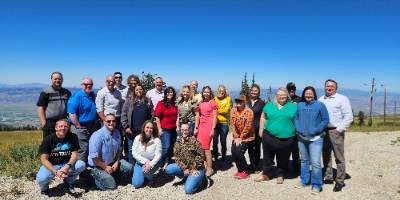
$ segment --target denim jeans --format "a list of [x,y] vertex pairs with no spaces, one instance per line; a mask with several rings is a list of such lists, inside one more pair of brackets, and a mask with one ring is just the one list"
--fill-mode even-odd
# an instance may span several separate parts
[[[323,183],[322,176],[321,163],[320,163],[323,145],[323,138],[320,138],[314,141],[307,141],[300,139],[298,141],[298,145],[300,152],[301,165],[301,169],[300,180],[302,185],[307,185],[311,183],[312,187],[318,189],[322,189]],[[312,168],[310,173],[310,164]]]
[[229,127],[228,124],[217,124],[215,130],[213,138],[213,148],[212,153],[214,158],[217,159],[218,157],[218,140],[220,141],[221,145],[221,151],[222,159],[225,160],[226,158],[227,146],[226,142],[227,140],[227,136],[229,131]]
[[186,178],[184,189],[186,194],[192,194],[197,191],[204,177],[205,173],[203,169],[199,170],[199,175],[197,176],[189,175],[186,177],[184,177],[184,175],[183,170],[175,163],[171,163],[173,164],[169,164],[166,169],[166,173],[170,175],[175,175],[181,177]]
[[119,171],[115,172],[112,174],[107,173],[107,172],[102,169],[95,167],[90,172],[93,177],[95,181],[96,186],[101,190],[116,189],[117,187],[116,182],[114,178],[115,175],[120,174],[128,175],[131,174],[132,170],[132,164],[131,164],[125,160],[121,159],[123,160],[120,160],[120,164]]
[[128,159],[129,163],[131,163],[133,167],[134,166],[136,161],[133,157],[132,152],[132,147],[135,137],[141,133],[137,133],[133,132],[132,134],[126,134],[127,141],[128,145],[128,150],[127,155],[128,153]]
[[[45,166],[42,165],[39,170],[36,177],[36,180],[40,187],[41,191],[45,191],[45,190],[49,189],[49,184],[53,179],[55,176],[52,171],[48,170]],[[76,180],[76,179],[81,172],[85,170],[85,166],[86,166],[84,162],[80,160],[77,160],[75,164],[70,168],[68,178],[67,176],[66,181],[69,185],[73,185]],[[59,170],[60,169],[68,163],[64,163],[64,164],[55,165],[53,166],[55,170]]]
[[149,172],[145,173],[143,172],[144,164],[142,164],[138,162],[136,162],[134,166],[133,174],[132,179],[132,184],[135,188],[139,188],[143,185],[145,177],[148,180],[153,180],[154,174],[157,170],[159,167],[159,163],[154,166],[153,167]]
[[177,135],[176,129],[163,129],[163,133],[160,138],[162,143],[162,156],[160,160],[160,167],[163,167],[167,161],[167,158],[169,163],[171,162],[173,151],[174,145],[176,141]]

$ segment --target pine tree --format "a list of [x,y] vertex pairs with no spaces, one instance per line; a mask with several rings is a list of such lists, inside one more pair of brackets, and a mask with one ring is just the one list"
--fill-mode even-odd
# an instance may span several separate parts
[[247,75],[247,71],[244,76],[244,80],[242,80],[241,84],[241,88],[240,95],[245,95],[247,99],[249,98],[250,94],[250,88],[248,84]]
[[256,84],[255,83],[255,73],[253,71],[252,81],[252,85]]

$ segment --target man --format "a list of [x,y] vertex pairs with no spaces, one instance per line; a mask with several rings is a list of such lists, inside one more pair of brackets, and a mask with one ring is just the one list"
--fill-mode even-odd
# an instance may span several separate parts
[[196,80],[192,80],[190,84],[190,88],[193,95],[193,99],[195,100],[197,104],[201,102],[202,101],[202,97],[201,93],[200,93],[197,91],[198,87],[198,82]]
[[346,177],[345,161],[344,152],[344,141],[345,131],[350,125],[353,120],[353,115],[351,105],[349,100],[347,97],[337,93],[337,82],[331,79],[325,80],[325,95],[319,98],[319,102],[320,101],[325,104],[328,111],[329,117],[329,122],[324,139],[323,152],[323,160],[325,172],[324,184],[333,184],[333,175],[332,164],[331,151],[333,150],[336,162],[337,170],[336,183],[333,190],[335,192],[340,192],[345,185],[344,181]]
[[71,92],[68,90],[62,87],[63,80],[63,76],[61,72],[52,72],[51,77],[52,85],[48,88],[41,92],[37,104],[38,107],[37,110],[41,126],[43,130],[43,140],[46,136],[55,132],[55,126],[56,122],[60,119],[64,119],[67,117],[67,113],[66,109],[68,100],[71,96]]
[[96,101],[95,99],[97,113],[101,121],[105,121],[105,115],[109,114],[110,113],[114,114],[117,118],[117,122],[120,122],[121,111],[123,103],[122,96],[120,92],[114,87],[115,85],[115,80],[113,76],[109,74],[106,78],[106,86],[97,92]]
[[154,81],[155,88],[154,88],[150,90],[146,93],[146,97],[151,101],[154,107],[152,108],[155,109],[156,107],[158,102],[162,100],[164,97],[164,83],[161,77],[157,77]]
[[120,160],[121,150],[121,139],[120,132],[116,128],[116,117],[112,114],[107,114],[103,122],[104,126],[93,134],[89,141],[89,146],[88,165],[92,167],[91,174],[95,180],[95,183],[98,188],[102,190],[115,189],[117,186],[115,180],[113,176],[117,172],[121,172],[125,174],[128,174],[132,172],[133,165],[124,160]]
[[291,82],[287,83],[286,89],[288,90],[288,91],[292,101],[297,104],[298,103],[301,101],[301,97],[296,95],[296,86],[294,82]]
[[[300,158],[298,146],[297,137],[295,137],[295,141],[293,144],[291,155],[292,155],[292,170],[294,174],[298,175],[300,171]],[[296,95],[296,86],[294,82],[289,82],[288,84],[287,82],[286,89],[287,89],[291,99],[291,101],[297,104],[298,103],[301,101],[301,97]]]
[[56,122],[55,130],[55,134],[51,134],[45,137],[42,142],[39,149],[40,158],[42,165],[37,173],[36,180],[40,187],[42,194],[49,194],[49,184],[54,177],[60,178],[65,183],[68,188],[72,189],[75,181],[77,177],[85,168],[85,164],[82,160],[77,160],[78,150],[79,149],[78,138],[73,134],[69,133],[69,125],[66,119],[61,119]]
[[127,85],[129,86],[122,90],[121,95],[122,93],[122,98],[125,102],[127,98],[128,100],[134,92],[133,92],[136,85],[141,83],[139,77],[133,74],[132,74],[128,77],[127,81]]
[[72,125],[71,126],[71,132],[77,135],[79,142],[80,148],[78,152],[79,153],[78,158],[86,163],[87,162],[88,148],[88,142],[91,135],[95,130],[95,124],[97,117],[96,107],[95,102],[95,95],[92,90],[93,86],[93,82],[91,78],[87,77],[83,79],[81,85],[82,89],[75,93],[68,101],[67,110],[69,114],[69,121]]
[[126,86],[122,84],[122,78],[123,80],[122,73],[120,72],[116,72],[114,73],[115,83],[115,88],[120,92],[126,88]]

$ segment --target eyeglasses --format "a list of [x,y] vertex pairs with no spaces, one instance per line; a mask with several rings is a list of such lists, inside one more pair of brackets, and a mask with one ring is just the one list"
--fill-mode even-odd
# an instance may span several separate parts
[[89,87],[93,86],[92,82],[91,84],[89,83],[83,83],[84,86]]
[[115,81],[106,80],[108,81],[105,82],[110,83],[115,83]]
[[107,123],[111,123],[114,122],[115,124],[116,120],[106,120]]

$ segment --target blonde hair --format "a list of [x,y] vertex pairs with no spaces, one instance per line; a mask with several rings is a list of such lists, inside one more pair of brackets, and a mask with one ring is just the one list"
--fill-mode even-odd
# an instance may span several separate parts
[[191,101],[193,98],[193,94],[189,85],[183,85],[180,90],[179,92],[178,99],[179,99],[178,104],[179,104],[183,103],[184,99],[182,95],[184,89],[188,89],[189,91],[189,96],[188,101]]
[[282,87],[278,88],[275,94],[274,101],[275,104],[278,105],[278,93],[280,92],[284,92],[286,94],[287,98],[286,102],[290,101],[291,99],[288,91],[285,87]]
[[226,86],[225,86],[221,84],[222,85],[219,85],[217,89],[217,94],[220,88],[221,89],[222,88],[223,89],[225,94],[224,97],[224,98],[229,97],[229,94],[227,89]]

